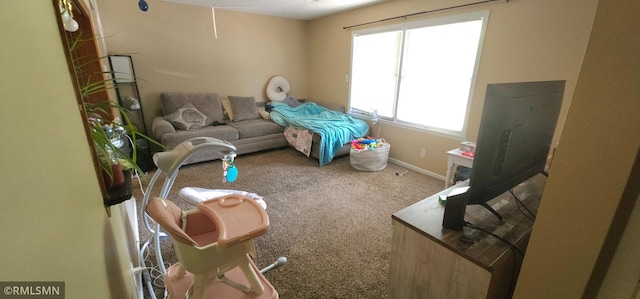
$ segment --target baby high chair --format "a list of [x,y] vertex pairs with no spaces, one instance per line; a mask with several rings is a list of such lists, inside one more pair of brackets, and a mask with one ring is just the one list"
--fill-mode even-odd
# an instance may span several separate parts
[[252,199],[242,195],[233,194],[204,201],[195,209],[183,211],[170,201],[155,197],[148,203],[146,211],[171,237],[179,261],[168,269],[165,279],[169,298],[206,298],[242,298],[278,298],[278,294],[252,261],[250,254],[256,255],[252,239],[265,233],[269,226],[269,219],[264,209]]
[[165,173],[165,180],[158,196],[161,198],[167,198],[179,171],[180,167],[196,152],[205,149],[218,148],[220,153],[224,155],[223,162],[223,168],[225,173],[225,177],[229,176],[228,181],[234,181],[237,175],[237,170],[233,164],[236,147],[228,143],[215,138],[201,137],[196,137],[183,142],[170,151],[154,153],[153,158],[154,163],[158,168],[150,180],[143,198],[141,216],[144,226],[151,235],[148,241],[142,245],[139,254],[139,259],[144,262],[143,253],[149,247],[154,248],[158,269],[163,277],[166,273],[166,269],[160,248],[160,241],[167,239],[168,236],[163,232],[161,232],[157,223],[152,223],[145,211],[151,196],[151,192],[155,184],[161,175]]
[[[202,137],[196,137],[183,142],[170,151],[155,153],[152,159],[158,168],[147,187],[142,204],[141,215],[144,226],[151,235],[148,241],[140,247],[139,256],[143,269],[147,267],[143,256],[145,251],[151,248],[155,251],[158,270],[162,276],[167,277],[167,272],[159,243],[169,237],[166,233],[160,230],[160,224],[146,212],[151,201],[151,191],[162,173],[166,175],[165,180],[160,191],[159,198],[166,198],[174,183],[180,168],[195,152],[206,149],[217,148],[223,157],[222,162],[225,181],[232,182],[236,179],[238,172],[234,165],[235,152],[236,148],[229,143],[214,138]],[[216,197],[228,195],[248,196],[260,204],[263,214],[266,207],[263,199],[255,194],[236,190],[216,190],[197,188],[192,189],[191,195],[198,197],[198,201],[187,200],[195,206],[199,206],[207,200]],[[285,263],[287,258],[281,257],[276,262],[263,269],[261,273]],[[155,298],[150,282],[146,278],[151,297]],[[171,207],[170,201],[164,200],[167,205]],[[223,237],[222,244],[226,244]],[[199,241],[197,237],[194,241]]]

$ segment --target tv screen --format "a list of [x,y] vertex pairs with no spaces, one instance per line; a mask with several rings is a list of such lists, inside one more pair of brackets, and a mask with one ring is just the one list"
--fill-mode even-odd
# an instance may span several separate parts
[[528,179],[539,173],[545,173],[545,168],[563,99],[565,81],[542,81],[534,82],[487,84],[484,106],[476,146],[476,150],[469,183],[469,188],[459,200],[464,201],[463,210],[454,213],[458,219],[449,219],[449,223],[442,223],[446,227],[453,223],[454,228],[460,229],[464,220],[459,218],[464,216],[464,205],[469,204],[481,204],[501,219],[500,215],[489,206],[486,202],[509,190]]

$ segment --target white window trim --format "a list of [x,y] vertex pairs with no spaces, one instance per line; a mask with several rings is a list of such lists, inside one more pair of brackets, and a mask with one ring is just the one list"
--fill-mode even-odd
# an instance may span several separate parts
[[[424,131],[438,135],[462,140],[466,140],[470,112],[476,87],[476,83],[480,64],[486,31],[489,20],[490,10],[484,10],[480,11],[451,15],[424,20],[397,24],[373,28],[354,30],[351,37],[351,62],[352,64],[354,38],[359,35],[379,33],[401,29],[404,30],[429,26],[434,26],[480,19],[484,20],[482,26],[477,52],[477,58],[475,62],[473,74],[469,92],[469,96],[465,113],[465,119],[461,131],[454,131],[431,127],[418,125],[398,120],[385,117],[381,117],[381,121],[388,123],[394,126]],[[349,84],[348,113],[368,117],[368,113],[351,107],[351,84]],[[353,78],[353,66],[351,64],[349,78]]]

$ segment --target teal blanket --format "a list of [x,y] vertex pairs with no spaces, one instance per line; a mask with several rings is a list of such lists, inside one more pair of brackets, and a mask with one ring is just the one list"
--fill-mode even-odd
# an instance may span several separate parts
[[350,142],[354,139],[365,136],[369,129],[367,123],[349,116],[343,113],[327,109],[312,102],[304,103],[295,107],[291,107],[284,103],[276,102],[272,102],[273,109],[270,114],[271,120],[284,127],[291,126],[298,128],[303,128],[318,134],[321,138],[321,142],[319,146],[319,158],[320,166],[323,166],[331,162],[337,151],[345,144]]

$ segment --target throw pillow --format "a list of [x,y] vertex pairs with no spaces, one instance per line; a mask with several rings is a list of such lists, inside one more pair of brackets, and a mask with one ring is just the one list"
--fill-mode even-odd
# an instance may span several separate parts
[[231,105],[231,109],[233,113],[233,121],[237,121],[246,120],[256,119],[260,118],[257,107],[256,102],[254,97],[246,97],[232,96],[228,96]]
[[194,130],[199,129],[205,126],[211,125],[213,122],[212,120],[201,112],[191,104],[187,103],[178,109],[174,112],[164,117],[168,121],[178,129],[185,130]]
[[233,111],[231,107],[231,103],[230,103],[229,99],[225,98],[222,99],[222,104],[224,111],[227,116],[229,120],[233,121]]
[[224,122],[224,115],[223,108],[221,104],[221,97],[216,93],[196,93],[174,92],[161,92],[161,98],[162,114],[166,116],[174,112],[186,104],[190,103],[191,104],[202,113],[214,121],[220,122],[220,123]]

